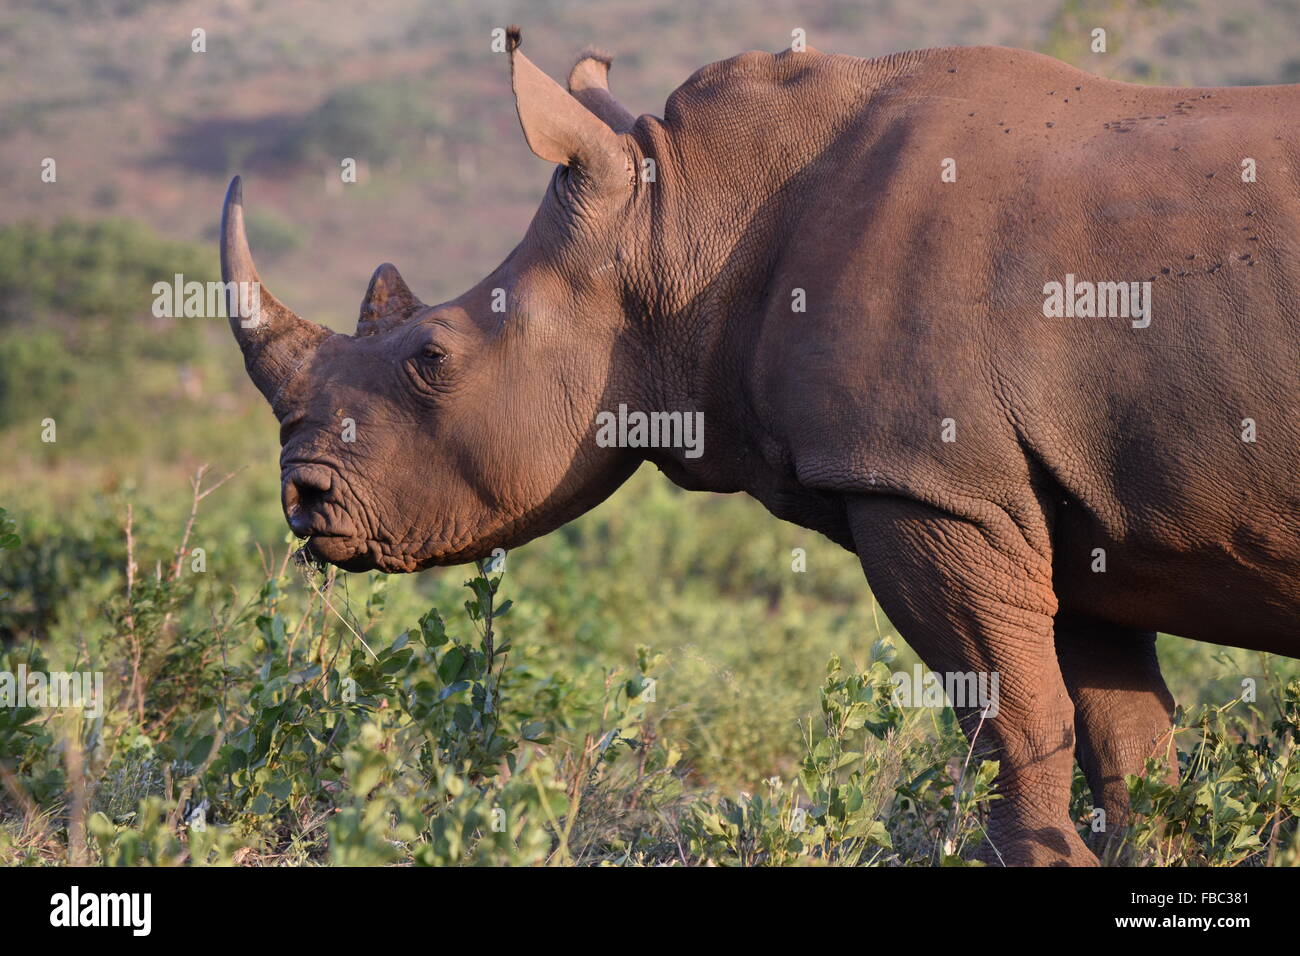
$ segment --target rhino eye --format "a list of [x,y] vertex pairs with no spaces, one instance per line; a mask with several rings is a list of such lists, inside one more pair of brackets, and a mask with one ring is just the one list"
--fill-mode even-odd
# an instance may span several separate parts
[[406,367],[418,389],[422,391],[435,390],[440,391],[446,384],[446,367],[447,353],[443,348],[431,342],[422,346],[419,351],[408,360]]

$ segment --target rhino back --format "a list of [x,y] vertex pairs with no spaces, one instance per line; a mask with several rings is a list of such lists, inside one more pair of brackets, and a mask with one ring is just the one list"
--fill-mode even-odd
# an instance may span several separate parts
[[[796,490],[907,494],[978,521],[993,534],[1019,535],[1056,559],[1061,597],[1130,624],[1228,641],[1221,628],[1241,631],[1240,601],[1254,598],[1250,640],[1274,645],[1300,608],[1300,513],[1295,480],[1300,471],[1300,259],[1300,88],[1182,89],[1143,87],[1102,80],[1035,53],[987,48],[929,51],[865,68],[830,57],[818,68],[835,82],[805,83],[804,113],[787,121],[811,130],[820,151],[765,201],[774,208],[749,220],[776,224],[770,268],[754,327],[738,346],[769,469],[750,478],[750,490],[788,512]],[[1152,316],[1144,329],[1123,318],[1045,317],[1044,284],[1068,277],[1095,282],[1151,282]],[[1204,613],[1203,593],[1209,586],[1234,592],[1220,615]],[[1109,550],[1109,574],[1089,573],[1094,546]],[[807,312],[791,311],[793,289],[806,290]],[[956,160],[956,182],[941,182],[941,163]],[[1244,158],[1256,162],[1258,181],[1242,182]],[[1257,442],[1241,440],[1246,418],[1259,427]],[[945,421],[955,428],[955,441],[942,441]]]

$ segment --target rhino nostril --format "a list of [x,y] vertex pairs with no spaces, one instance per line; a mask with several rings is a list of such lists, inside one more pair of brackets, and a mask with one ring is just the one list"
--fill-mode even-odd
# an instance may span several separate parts
[[283,484],[283,505],[288,522],[295,533],[304,536],[312,532],[313,517],[326,501],[333,484],[328,472],[313,468],[298,468],[286,475]]

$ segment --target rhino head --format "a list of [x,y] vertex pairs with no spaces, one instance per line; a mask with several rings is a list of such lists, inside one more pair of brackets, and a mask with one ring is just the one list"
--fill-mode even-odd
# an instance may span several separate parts
[[633,273],[633,244],[649,215],[639,211],[636,143],[626,132],[634,120],[609,94],[605,81],[609,61],[591,54],[574,67],[567,92],[520,53],[517,29],[508,35],[512,83],[524,137],[535,155],[559,166],[522,242],[490,275],[456,299],[432,307],[419,301],[391,264],[380,265],[371,279],[354,336],[337,334],[298,316],[261,287],[245,236],[240,179],[232,181],[225,201],[221,239],[222,274],[228,291],[237,283],[258,283],[260,302],[256,312],[230,303],[231,326],[244,355],[247,371],[280,420],[283,509],[289,524],[317,557],[349,570],[411,571],[477,559],[545,533],[598,504],[622,483],[640,463],[628,450],[601,446],[593,440],[595,415],[618,401],[634,401],[617,356],[626,353],[628,289],[645,283]]

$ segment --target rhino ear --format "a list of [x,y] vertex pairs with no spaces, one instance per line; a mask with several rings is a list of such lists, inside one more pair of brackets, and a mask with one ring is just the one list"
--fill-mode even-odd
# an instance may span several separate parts
[[373,274],[361,306],[357,327],[356,336],[361,337],[384,331],[404,322],[425,306],[411,291],[392,263],[383,263]]
[[628,162],[618,136],[610,127],[537,67],[520,52],[521,34],[517,27],[510,27],[507,32],[512,81],[520,123],[529,146],[538,157],[551,162],[579,168],[599,181],[612,180],[629,175]]
[[608,86],[608,75],[612,61],[611,56],[589,48],[578,59],[571,71],[567,83],[570,94],[617,133],[627,132],[635,123],[635,117],[613,97]]

